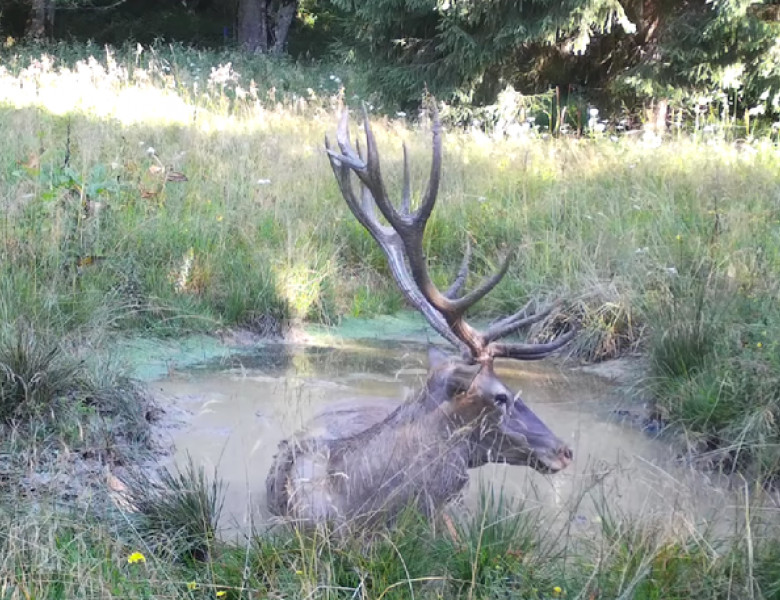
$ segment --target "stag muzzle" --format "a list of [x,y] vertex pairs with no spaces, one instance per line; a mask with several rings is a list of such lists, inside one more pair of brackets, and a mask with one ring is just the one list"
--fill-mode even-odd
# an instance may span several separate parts
[[544,423],[517,395],[511,405],[507,409],[506,416],[499,425],[499,436],[500,446],[497,450],[496,457],[501,462],[516,465],[527,465],[542,473],[549,474],[555,473],[567,467],[573,460],[573,450],[556,436]]

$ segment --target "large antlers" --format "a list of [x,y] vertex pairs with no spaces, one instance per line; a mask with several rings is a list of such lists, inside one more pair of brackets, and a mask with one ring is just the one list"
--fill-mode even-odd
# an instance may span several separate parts
[[[442,152],[441,125],[435,105],[433,111],[433,145],[431,169],[427,188],[417,209],[411,211],[411,191],[407,149],[403,146],[404,167],[401,209],[396,208],[389,199],[382,179],[377,145],[364,107],[364,125],[366,140],[365,157],[359,145],[357,153],[350,144],[347,111],[342,113],[337,132],[338,152],[332,149],[326,135],[325,144],[331,165],[342,194],[354,216],[369,232],[385,253],[392,273],[406,299],[419,310],[437,332],[478,362],[490,362],[495,356],[527,360],[541,359],[566,344],[576,334],[573,329],[551,342],[543,344],[501,343],[495,341],[541,319],[551,312],[551,306],[537,313],[530,313],[530,302],[517,312],[492,324],[484,334],[468,324],[464,317],[467,310],[492,290],[507,273],[510,256],[505,256],[498,270],[471,291],[461,295],[468,272],[470,247],[467,243],[465,255],[453,285],[442,294],[430,278],[423,249],[423,234],[436,200],[441,173]],[[353,171],[361,182],[361,198],[356,197],[351,180]],[[378,208],[390,226],[381,225],[374,207]]]

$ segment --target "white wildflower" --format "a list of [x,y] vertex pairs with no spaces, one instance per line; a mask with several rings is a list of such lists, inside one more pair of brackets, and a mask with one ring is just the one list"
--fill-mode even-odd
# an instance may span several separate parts
[[189,281],[192,265],[194,258],[194,250],[191,246],[185,255],[177,277],[175,283],[175,290],[180,293],[187,291],[189,283]]

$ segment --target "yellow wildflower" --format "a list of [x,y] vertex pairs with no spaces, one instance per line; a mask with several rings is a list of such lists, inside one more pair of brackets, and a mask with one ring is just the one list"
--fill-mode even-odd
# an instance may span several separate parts
[[683,240],[682,239],[682,235],[681,234],[677,234],[676,236],[676,240],[679,241]]
[[220,590],[216,592],[216,596],[217,598],[221,598],[225,597],[227,592],[224,590]]
[[198,585],[197,582],[193,581],[187,583],[187,589],[190,591],[194,591],[198,589]]
[[217,221],[220,222],[223,220],[223,216],[222,215],[218,215],[216,218]]
[[554,595],[559,596],[562,592],[562,588],[559,586],[555,586],[554,588],[553,586],[553,591]]
[[143,563],[147,562],[145,556],[140,552],[136,551],[129,555],[127,560],[129,564]]
[[760,349],[760,348],[764,347],[763,346],[762,342],[758,342],[756,345],[756,347]]

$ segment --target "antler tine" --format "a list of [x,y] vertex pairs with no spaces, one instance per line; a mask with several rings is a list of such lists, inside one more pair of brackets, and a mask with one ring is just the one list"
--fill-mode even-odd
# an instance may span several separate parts
[[435,102],[431,102],[431,108],[433,113],[432,144],[432,157],[430,174],[427,188],[420,205],[414,216],[419,228],[424,228],[427,221],[433,209],[437,197],[441,174],[442,151],[441,130],[441,124],[437,107]]
[[[340,119],[337,129],[336,140],[341,152],[335,152],[331,148],[328,136],[325,136],[325,144],[326,150],[337,178],[338,180],[339,176],[338,171],[342,165],[346,165],[358,173],[365,170],[366,166],[364,161],[354,151],[349,140],[348,116],[345,110]],[[332,162],[335,159],[337,163]]]
[[471,256],[471,246],[470,241],[467,236],[466,241],[466,246],[461,264],[455,279],[449,288],[445,291],[444,296],[452,300],[459,296],[465,284],[467,279]]
[[352,168],[363,170],[365,169],[365,163],[361,160],[359,155],[355,152],[351,145],[349,131],[349,124],[348,113],[346,110],[342,112],[337,128],[337,142],[341,151],[341,155],[353,160],[357,164]]
[[540,311],[529,314],[529,310],[534,301],[533,299],[528,302],[519,310],[515,313],[496,322],[491,325],[485,334],[485,339],[488,343],[510,334],[525,326],[538,322],[549,315],[555,305],[551,304]]
[[[325,135],[325,147],[343,194],[349,203],[352,198],[356,208],[358,204],[354,196],[349,175],[349,170],[355,171],[363,188],[368,190],[371,200],[367,202],[365,192],[361,192],[363,216],[376,220],[374,206],[378,205],[389,222],[393,223],[392,217],[397,213],[387,198],[381,178],[378,154],[375,141],[369,125],[367,112],[364,105],[366,137],[367,145],[367,157],[364,158],[359,139],[357,153],[351,144],[349,133],[349,117],[346,109],[342,112],[337,129],[337,141],[341,152],[337,153],[330,148],[329,139]],[[353,209],[352,211],[364,226],[367,225]],[[382,208],[383,202],[389,209],[390,217]],[[343,190],[349,190],[349,195]],[[381,226],[376,221],[376,227]]]
[[411,208],[411,189],[407,147],[405,143],[402,144],[403,152],[403,184],[402,193],[401,214],[409,217]]
[[511,259],[509,254],[505,255],[499,268],[494,274],[484,279],[477,287],[460,298],[451,301],[449,309],[458,315],[463,315],[467,310],[491,291],[502,279],[508,270],[509,264]]
[[542,344],[524,343],[500,343],[494,342],[488,345],[487,351],[491,357],[499,358],[499,357],[523,360],[527,361],[542,359],[565,345],[574,338],[577,332],[575,327],[551,342]]
[[[361,207],[364,213],[370,218],[378,223],[375,210],[376,204],[373,195],[361,179],[360,183],[361,197]],[[357,153],[361,160],[365,161],[364,153],[360,142],[360,138],[356,138],[356,143]]]
[[352,187],[350,176],[350,170],[355,169],[354,162],[349,157],[344,154],[340,154],[332,150],[328,136],[326,134],[325,139],[325,146],[333,172],[342,195],[351,211],[361,224],[374,234],[374,229],[380,224],[377,222],[372,222],[360,209],[359,204]]
[[366,169],[363,173],[355,171],[364,183],[371,191],[377,206],[390,224],[396,229],[404,224],[401,216],[390,201],[387,194],[381,174],[379,155],[375,137],[370,126],[368,111],[364,102],[363,111],[364,129],[366,138]]

